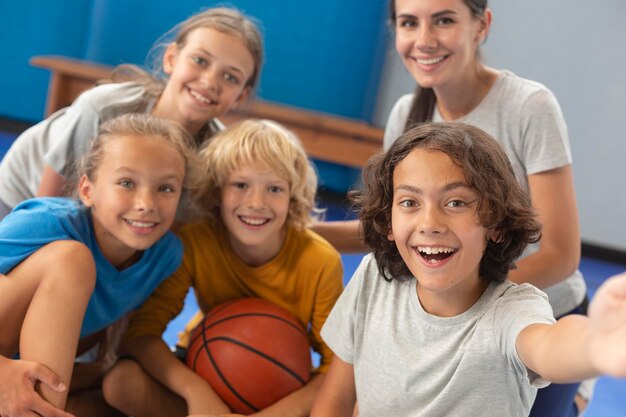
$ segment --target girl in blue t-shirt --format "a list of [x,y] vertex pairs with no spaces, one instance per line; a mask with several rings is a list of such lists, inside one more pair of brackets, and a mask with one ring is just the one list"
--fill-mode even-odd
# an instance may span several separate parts
[[149,115],[135,114],[122,116],[103,124],[93,145],[81,162],[77,191],[79,200],[55,197],[31,199],[20,204],[0,224],[0,323],[0,414],[9,416],[31,414],[63,416],[76,355],[85,340],[100,341],[105,328],[139,305],[159,283],[177,269],[182,259],[182,245],[170,231],[181,195],[195,177],[195,153],[191,137],[179,124]]

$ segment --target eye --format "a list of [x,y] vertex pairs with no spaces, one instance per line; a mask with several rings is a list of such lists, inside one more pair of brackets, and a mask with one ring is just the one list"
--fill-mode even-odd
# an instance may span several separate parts
[[161,185],[158,189],[159,192],[169,193],[173,193],[176,191],[176,187],[172,186],[174,185],[167,184],[163,184],[165,185]]
[[247,183],[243,182],[234,182],[230,185],[234,188],[241,189],[246,189],[247,187]]
[[404,199],[400,201],[399,202],[399,206],[403,207],[404,208],[411,208],[418,207],[418,203],[414,200],[410,199]]
[[449,201],[446,205],[447,207],[456,208],[465,207],[466,205],[466,203],[464,201],[460,200],[451,200],[453,201]]
[[413,28],[417,26],[417,20],[413,18],[405,18],[407,17],[398,19],[397,23],[397,27],[400,28],[409,29]]
[[240,79],[236,76],[231,73],[225,73],[224,75],[224,79],[229,83],[236,85],[239,85],[240,83]]
[[270,186],[269,188],[268,186],[268,191],[272,193],[280,193],[284,191],[283,187],[277,186]]
[[196,64],[200,66],[206,66],[207,62],[207,60],[200,56],[195,55],[193,56],[192,57],[192,61]]
[[441,17],[437,19],[436,18],[435,24],[440,26],[447,25],[451,24],[455,22],[452,18],[448,17]]
[[131,180],[127,179],[122,179],[118,181],[118,185],[119,185],[124,188],[131,188],[135,185],[134,184]]

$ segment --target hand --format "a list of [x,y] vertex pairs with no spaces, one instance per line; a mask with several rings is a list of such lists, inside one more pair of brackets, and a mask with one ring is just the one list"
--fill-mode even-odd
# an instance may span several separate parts
[[0,356],[0,416],[7,417],[17,417],[38,415],[44,417],[73,417],[72,415],[55,407],[40,396],[35,390],[36,384],[40,382],[60,393],[68,389],[50,369],[39,363],[21,360],[13,360]]
[[608,279],[597,291],[589,308],[589,316],[592,321],[591,340],[589,354],[593,364],[599,372],[615,377],[626,377],[626,371],[626,316],[626,272]]

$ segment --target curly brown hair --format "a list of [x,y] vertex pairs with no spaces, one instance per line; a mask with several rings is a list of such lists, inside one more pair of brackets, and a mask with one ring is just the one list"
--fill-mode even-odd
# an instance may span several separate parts
[[391,215],[394,189],[393,174],[397,165],[414,149],[425,149],[443,152],[463,170],[466,181],[479,196],[478,213],[482,225],[486,228],[496,231],[498,235],[497,241],[489,240],[480,264],[479,274],[486,280],[505,280],[509,270],[514,268],[514,262],[522,253],[527,244],[537,242],[541,236],[541,227],[537,220],[528,195],[517,182],[508,158],[498,143],[487,133],[476,127],[462,123],[425,123],[411,129],[398,138],[386,153],[379,154],[370,159],[363,172],[363,189],[350,192],[350,198],[359,212],[364,241],[373,251],[380,273],[388,280],[412,275],[402,258],[394,242],[387,239],[391,226]]

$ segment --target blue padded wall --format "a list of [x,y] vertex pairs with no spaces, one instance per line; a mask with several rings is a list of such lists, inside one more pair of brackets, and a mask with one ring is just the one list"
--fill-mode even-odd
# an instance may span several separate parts
[[[0,116],[34,123],[43,117],[49,75],[47,71],[30,67],[28,60],[35,55],[58,54],[111,65],[126,63],[144,64],[146,55],[157,38],[176,24],[204,8],[219,5],[235,6],[258,21],[263,32],[266,55],[257,94],[261,99],[371,122],[384,58],[386,39],[386,2],[379,0],[318,0],[314,2],[295,2],[291,0],[236,0],[229,3],[201,0],[172,1],[168,0],[32,0],[28,2],[0,2],[0,37],[8,47],[5,64],[0,67]],[[341,192],[353,183],[358,174],[354,169],[319,163],[322,186]]]
[[30,0],[28,1],[0,1],[0,39],[3,45],[3,56],[0,68],[0,117],[30,122],[39,120],[43,117],[49,76],[49,72],[29,66],[29,60],[33,55],[50,54],[59,54],[74,57],[83,57],[84,41],[92,0]]
[[[240,0],[229,3],[259,20],[265,37],[266,58],[258,93],[259,97],[272,101],[368,121],[371,117],[382,67],[385,42],[385,4],[379,0],[323,0],[301,3],[283,0],[260,2],[253,0]],[[27,2],[0,2],[0,37],[8,47],[5,64],[0,69],[0,87],[3,93],[0,99],[0,115],[34,122],[42,117],[46,90],[47,72],[29,67],[28,61],[33,55],[60,54],[113,65],[125,62],[143,64],[146,53],[157,38],[175,24],[201,9],[223,3],[192,0],[177,2],[166,0],[60,0],[54,1],[35,0]],[[18,103],[8,98],[20,96]]]

